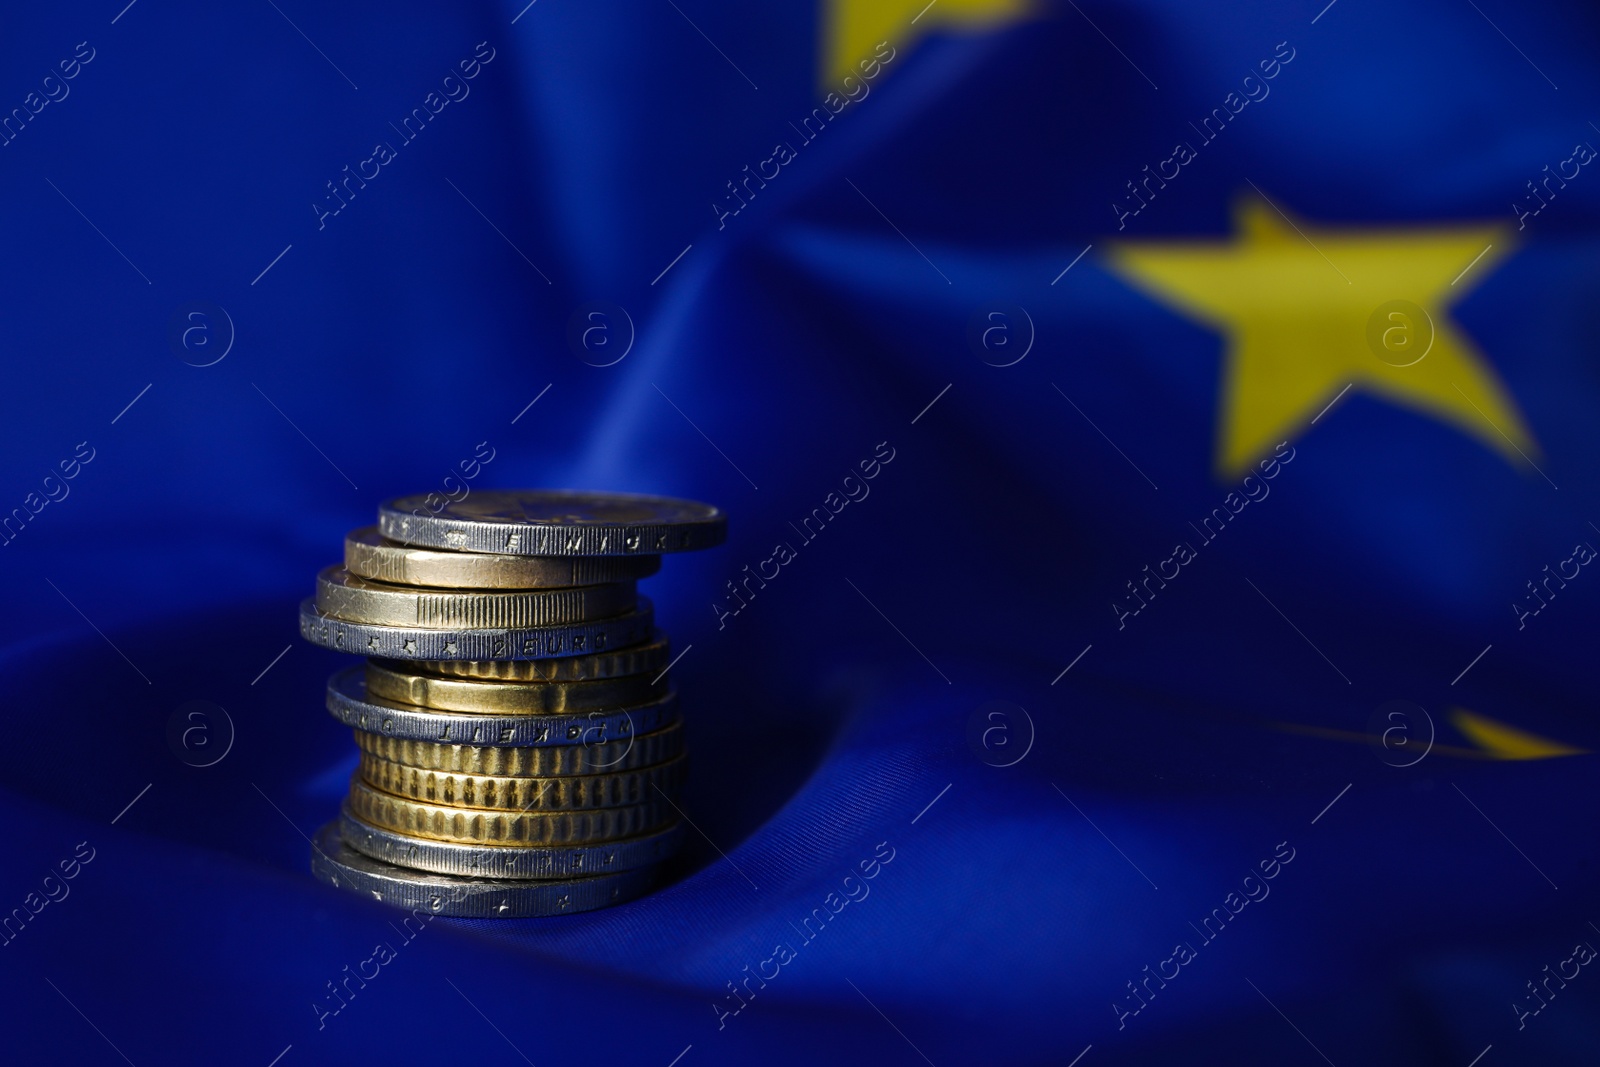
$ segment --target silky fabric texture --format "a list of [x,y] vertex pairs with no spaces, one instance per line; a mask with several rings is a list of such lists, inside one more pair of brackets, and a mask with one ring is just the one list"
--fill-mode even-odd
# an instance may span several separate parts
[[[24,513],[6,530],[0,903],[0,1043],[13,1063],[645,1062],[1434,1064],[1591,1063],[1600,1033],[1600,982],[1582,964],[1596,930],[1595,597],[1579,550],[1596,532],[1596,224],[1600,193],[1573,144],[1599,143],[1594,11],[1437,4],[951,4],[992,19],[905,8],[839,72],[838,5],[727,3],[214,5],[146,0],[5,13],[5,224],[2,514]],[[731,516],[726,546],[672,559],[641,585],[682,657],[673,671],[690,743],[687,847],[647,898],[595,913],[516,921],[417,920],[311,879],[308,836],[337,814],[357,749],[321,706],[326,675],[354,661],[299,641],[295,606],[382,498],[462,486],[607,488],[706,499]],[[1475,374],[1427,405],[1352,376],[1298,406],[1242,469],[1218,460],[1241,415],[1237,323],[1184,310],[1133,258],[1146,246],[1243,241],[1242,218],[1328,258],[1327,287],[1359,286],[1360,241],[1441,228],[1490,233],[1437,282],[1456,359]],[[224,709],[232,746],[210,767],[184,763],[169,724],[193,700]],[[1311,322],[1322,297],[1308,282],[1270,322]],[[1304,325],[1272,352],[1320,344]],[[1023,359],[982,339],[999,322]]]

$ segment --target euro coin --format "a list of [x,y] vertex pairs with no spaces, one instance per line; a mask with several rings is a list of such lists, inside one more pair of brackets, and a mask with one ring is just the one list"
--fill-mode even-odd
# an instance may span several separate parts
[[473,552],[537,556],[633,556],[697,550],[721,545],[726,535],[726,517],[720,509],[702,503],[665,497],[558,490],[479,490],[456,502],[438,501],[421,494],[397,498],[380,505],[378,528],[383,537],[410,545]]
[[365,753],[416,768],[447,773],[530,778],[620,772],[664,762],[684,751],[682,724],[675,722],[659,730],[635,735],[631,733],[608,741],[581,741],[576,744],[516,747],[445,744],[353,731],[358,747]]
[[582,682],[514,682],[445,678],[407,669],[407,665],[393,661],[369,660],[366,670],[367,692],[372,696],[431,709],[479,713],[549,715],[619,708],[651,702],[665,695],[667,688],[664,672],[653,679],[644,675]]
[[677,721],[675,698],[671,691],[658,701],[626,708],[556,716],[498,715],[436,711],[385,700],[368,694],[362,667],[342,669],[329,678],[326,693],[326,707],[336,720],[354,729],[401,739],[486,747],[598,745],[661,729]]
[[374,788],[357,776],[352,778],[348,799],[352,813],[365,822],[406,835],[458,843],[538,846],[598,843],[624,838],[657,829],[677,814],[663,796],[652,802],[630,806],[557,812],[523,812],[461,808],[398,797]]
[[373,581],[438,589],[525,590],[586,586],[637,580],[658,572],[660,556],[604,557],[548,557],[442,551],[406,545],[383,538],[375,525],[352,531],[345,539],[345,567],[351,574]]
[[444,660],[530,660],[589,655],[645,641],[654,631],[652,606],[648,598],[640,596],[635,609],[627,614],[588,622],[542,627],[475,629],[440,629],[361,623],[319,611],[313,598],[307,598],[300,604],[300,633],[305,640],[332,650],[391,659],[439,661]]
[[415,662],[414,667],[432,674],[484,680],[565,682],[594,680],[638,674],[657,675],[669,666],[670,647],[666,634],[654,629],[647,642],[588,655],[536,660],[460,660]]
[[525,812],[559,812],[622,807],[655,802],[660,796],[674,796],[682,782],[684,757],[680,756],[668,762],[626,772],[538,778],[456,774],[410,767],[362,752],[358,772],[365,783],[394,796],[450,807]]
[[435,629],[454,628],[476,629],[537,627],[585,622],[619,615],[634,609],[638,595],[632,581],[564,589],[506,592],[426,590],[371,581],[351,574],[344,567],[328,567],[318,575],[316,598],[317,610],[343,619],[368,624]]
[[340,832],[345,844],[376,860],[405,868],[470,877],[555,879],[630,870],[659,863],[673,855],[681,844],[685,826],[680,820],[650,833],[600,844],[545,847],[512,847],[464,845],[410,837],[359,821],[345,805],[341,815]]
[[554,880],[523,880],[475,878],[410,870],[378,861],[349,846],[342,838],[338,821],[319,829],[312,846],[312,872],[325,883],[413,912],[406,925],[437,915],[466,918],[515,918],[545,916],[584,911],[619,903],[645,893],[655,881],[655,868],[648,867],[584,877]]

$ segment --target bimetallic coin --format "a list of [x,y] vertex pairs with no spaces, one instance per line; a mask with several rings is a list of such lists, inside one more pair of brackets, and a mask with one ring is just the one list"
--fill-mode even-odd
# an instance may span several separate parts
[[684,834],[683,823],[677,821],[653,833],[602,844],[553,847],[512,847],[463,845],[409,837],[362,822],[353,815],[346,804],[341,814],[340,831],[344,844],[376,860],[410,869],[470,877],[555,879],[632,870],[656,864],[676,854]]
[[486,680],[558,682],[595,680],[638,674],[656,676],[668,667],[670,648],[666,635],[658,629],[651,632],[649,642],[589,655],[537,660],[510,661],[504,660],[424,661],[413,664],[419,669],[432,674]]
[[654,802],[661,796],[675,796],[683,780],[684,758],[627,772],[539,778],[452,774],[409,767],[362,752],[358,770],[365,783],[394,796],[451,807],[526,812],[560,812],[623,807]]
[[372,696],[429,709],[498,714],[549,715],[619,708],[653,701],[665,695],[669,685],[663,672],[654,679],[644,675],[582,682],[513,682],[442,678],[407,669],[409,665],[391,661],[369,660],[366,669],[367,692]]
[[411,740],[354,730],[355,741],[363,752],[404,765],[442,773],[530,778],[620,772],[661,763],[678,756],[684,749],[682,724],[675,722],[663,729],[602,742],[533,747],[496,747],[441,744]]
[[345,539],[345,568],[352,574],[369,580],[441,589],[524,590],[586,586],[642,579],[658,572],[660,556],[604,557],[550,557],[440,551],[412,546],[383,539],[375,525],[352,531]]
[[640,596],[637,608],[628,614],[591,622],[534,628],[445,630],[358,623],[321,612],[311,597],[300,603],[300,629],[302,637],[322,647],[356,654],[403,660],[530,660],[589,655],[645,641],[653,632],[653,610],[648,598]]
[[377,698],[368,693],[362,667],[352,667],[336,673],[328,680],[326,707],[337,720],[357,730],[396,738],[445,744],[496,747],[599,745],[645,733],[651,733],[677,721],[675,698],[671,691],[660,700],[628,708],[561,716],[493,715],[431,711]]
[[637,598],[635,582],[623,582],[574,588],[515,592],[471,592],[423,590],[374,582],[350,574],[342,567],[327,567],[318,575],[316,601],[318,611],[354,622],[403,627],[479,629],[537,627],[585,622],[615,616],[634,609]]
[[547,490],[483,490],[435,511],[425,505],[425,495],[403,496],[380,505],[378,530],[386,538],[412,545],[475,552],[539,556],[632,556],[703,549],[719,545],[726,537],[726,517],[720,509],[693,501],[627,494]]
[[467,809],[396,797],[368,785],[357,775],[352,778],[347,801],[353,814],[365,822],[400,833],[428,839],[473,844],[528,845],[561,845],[605,842],[649,832],[671,821],[676,814],[670,803],[660,796],[650,803],[618,807],[547,813]]
[[378,861],[349,846],[342,838],[340,822],[321,827],[313,842],[311,867],[316,878],[328,883],[413,912],[464,918],[522,918],[580,912],[614,904],[639,896],[650,888],[655,876],[655,868],[647,867],[587,877],[555,880],[522,880],[475,878],[410,870]]

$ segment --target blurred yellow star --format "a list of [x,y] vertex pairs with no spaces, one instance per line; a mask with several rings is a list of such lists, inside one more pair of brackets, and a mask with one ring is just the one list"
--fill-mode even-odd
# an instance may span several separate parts
[[1587,750],[1579,748],[1523,730],[1483,715],[1460,708],[1452,709],[1450,717],[1454,726],[1493,758],[1505,760],[1530,760],[1587,754]]
[[1215,329],[1226,338],[1226,364],[1219,393],[1216,465],[1219,476],[1234,476],[1314,420],[1351,385],[1448,423],[1516,463],[1538,449],[1511,396],[1469,339],[1449,318],[1448,308],[1481,281],[1511,249],[1509,228],[1492,225],[1381,229],[1326,229],[1292,221],[1269,202],[1249,197],[1235,210],[1235,236],[1227,241],[1121,242],[1108,256],[1111,269],[1156,300]]
[[824,10],[821,54],[824,78],[833,83],[856,72],[858,62],[872,57],[877,44],[885,41],[894,46],[908,48],[925,33],[942,26],[978,30],[995,29],[1019,21],[1033,13],[1035,5],[1028,0],[898,0],[827,0]]

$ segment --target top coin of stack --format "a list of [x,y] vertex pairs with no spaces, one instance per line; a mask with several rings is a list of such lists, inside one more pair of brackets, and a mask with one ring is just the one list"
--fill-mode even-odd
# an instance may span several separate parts
[[725,516],[709,505],[658,497],[554,491],[480,491],[454,503],[421,496],[398,498],[379,507],[379,523],[347,534],[344,567],[326,567],[300,611],[301,635],[320,646],[372,656],[365,670],[342,670],[328,682],[327,707],[355,731],[362,756],[340,819],[318,832],[312,868],[321,879],[406,907],[441,914],[486,917],[540,915],[604,906],[641,893],[682,836],[675,796],[682,779],[682,744],[674,691],[666,680],[670,649],[634,583],[658,571],[662,553],[713,547],[725,538]]

